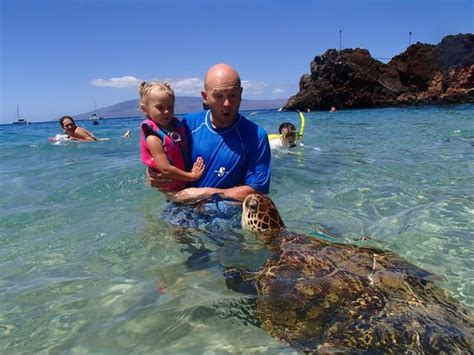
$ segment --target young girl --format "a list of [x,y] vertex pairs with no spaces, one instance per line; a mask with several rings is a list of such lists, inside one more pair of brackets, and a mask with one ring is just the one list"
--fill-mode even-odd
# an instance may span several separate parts
[[141,123],[141,135],[140,140],[141,156],[143,163],[152,169],[157,170],[161,173],[163,177],[168,177],[173,179],[171,182],[162,184],[159,189],[165,192],[176,191],[185,188],[187,181],[194,181],[199,179],[202,175],[205,167],[203,159],[199,156],[193,165],[191,171],[186,171],[189,165],[189,144],[186,130],[184,126],[178,119],[174,117],[174,104],[175,98],[174,93],[168,83],[156,83],[142,82],[139,89],[140,95],[140,109],[147,115],[147,119]]

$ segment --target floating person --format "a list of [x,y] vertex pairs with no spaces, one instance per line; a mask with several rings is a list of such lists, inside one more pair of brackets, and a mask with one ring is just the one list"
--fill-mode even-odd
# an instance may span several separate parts
[[64,134],[60,134],[53,137],[47,139],[51,142],[60,143],[71,141],[79,141],[83,142],[98,141],[104,141],[111,140],[108,138],[98,138],[92,133],[83,127],[77,126],[74,120],[71,116],[62,116],[59,122],[64,131]]
[[290,122],[283,122],[279,127],[279,134],[269,134],[269,140],[271,149],[288,148],[294,148],[300,144],[303,136],[305,124],[305,118],[302,112],[298,111],[300,117],[301,123],[300,129],[297,133],[295,125]]
[[331,106],[330,111],[331,112],[336,112],[336,110],[335,106]]
[[91,141],[96,141],[98,140],[93,133],[84,128],[77,126],[74,120],[71,116],[63,116],[60,120],[60,124],[64,131],[64,133],[68,135],[68,140]]
[[129,129],[123,134],[123,138],[127,139],[131,137],[131,130]]
[[174,115],[175,94],[167,82],[142,82],[139,88],[140,100],[140,107],[147,118],[140,124],[140,149],[142,162],[149,168],[161,173],[163,177],[172,179],[167,183],[159,185],[160,190],[165,193],[177,191],[184,189],[188,181],[196,181],[202,176],[205,166],[202,157],[197,157],[190,171],[187,171],[190,159],[189,144],[186,128]]
[[270,139],[270,144],[271,148],[291,148],[296,147],[297,133],[296,128],[293,123],[289,122],[283,122],[279,127],[279,134],[277,139]]

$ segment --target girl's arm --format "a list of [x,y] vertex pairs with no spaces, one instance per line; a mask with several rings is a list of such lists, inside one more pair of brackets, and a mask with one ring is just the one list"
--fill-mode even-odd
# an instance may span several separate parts
[[162,142],[157,136],[150,135],[146,138],[146,142],[148,147],[157,167],[160,171],[163,177],[167,177],[182,181],[194,181],[198,179],[202,176],[205,166],[203,162],[202,158],[199,157],[194,164],[191,172],[187,172],[180,169],[170,164],[168,159],[163,149]]

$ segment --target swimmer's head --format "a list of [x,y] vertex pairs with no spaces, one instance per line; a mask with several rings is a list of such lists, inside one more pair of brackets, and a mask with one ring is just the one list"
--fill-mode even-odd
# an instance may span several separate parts
[[298,132],[296,131],[296,127],[290,122],[283,122],[279,127],[279,132],[281,135],[283,146],[288,147],[295,147],[298,139]]
[[75,122],[71,116],[64,116],[60,118],[59,122],[62,128],[67,131],[75,131],[73,130],[77,127],[76,126]]

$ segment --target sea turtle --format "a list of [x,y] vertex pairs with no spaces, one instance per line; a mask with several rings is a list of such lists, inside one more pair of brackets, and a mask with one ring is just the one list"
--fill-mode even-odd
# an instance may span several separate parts
[[253,285],[256,291],[255,313],[263,329],[275,337],[286,342],[298,350],[315,352],[422,353],[471,353],[474,347],[472,314],[433,282],[433,275],[386,251],[331,242],[287,231],[275,205],[268,196],[253,194],[246,198],[243,204],[242,228],[257,232],[270,252],[270,257],[258,272],[230,269],[225,272],[227,286],[238,291]]

